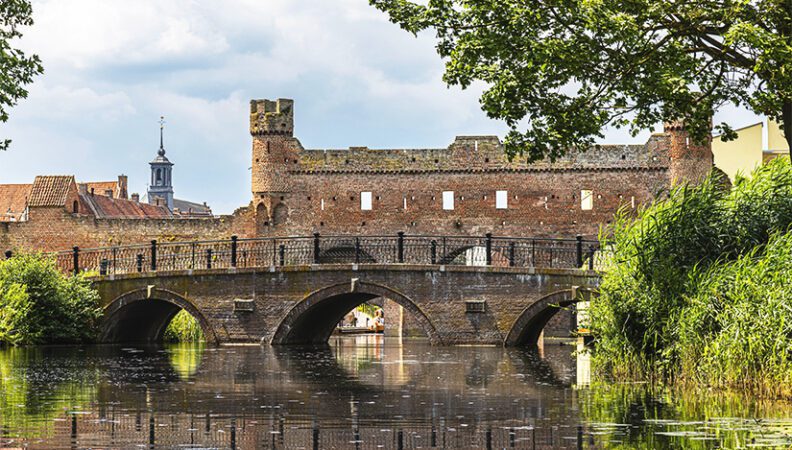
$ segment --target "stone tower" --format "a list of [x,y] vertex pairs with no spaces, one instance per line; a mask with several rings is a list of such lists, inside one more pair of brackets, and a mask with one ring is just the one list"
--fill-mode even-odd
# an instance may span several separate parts
[[678,184],[686,182],[695,184],[700,182],[711,173],[714,163],[710,135],[705,143],[696,143],[687,131],[683,122],[679,121],[664,123],[664,133],[668,136],[669,176],[671,184]]
[[151,172],[150,185],[148,191],[148,202],[151,204],[159,204],[167,206],[173,212],[173,203],[172,168],[174,164],[169,161],[165,154],[163,138],[164,123],[161,119],[160,126],[160,146],[157,157],[149,163]]
[[252,153],[252,184],[253,204],[256,210],[257,234],[264,234],[269,227],[282,225],[288,217],[288,206],[285,202],[286,196],[290,191],[289,166],[295,163],[300,144],[293,137],[294,118],[293,113],[294,102],[290,99],[279,99],[275,101],[269,100],[250,100],[250,132],[253,138]]

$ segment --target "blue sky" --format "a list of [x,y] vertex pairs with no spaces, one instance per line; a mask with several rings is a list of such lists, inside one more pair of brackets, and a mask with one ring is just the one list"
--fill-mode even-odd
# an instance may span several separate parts
[[[166,151],[174,165],[174,186],[177,198],[208,202],[216,213],[228,213],[250,201],[250,137],[248,133],[248,103],[251,98],[295,98],[295,134],[306,148],[345,148],[365,145],[372,148],[445,147],[459,134],[504,134],[506,126],[486,118],[477,101],[482,85],[463,91],[442,83],[443,64],[435,52],[431,34],[415,38],[387,21],[387,17],[361,0],[33,0],[35,25],[28,29],[20,46],[41,56],[46,72],[30,88],[30,96],[11,111],[11,121],[0,125],[0,137],[14,139],[11,150],[0,153],[0,183],[28,183],[38,174],[75,174],[80,181],[111,180],[121,173],[129,176],[131,192],[145,193],[149,162],[157,154],[159,116],[166,116]],[[731,108],[718,115],[738,126],[754,122],[755,116]],[[618,130],[608,130],[605,143],[644,142],[649,132],[633,138]]]

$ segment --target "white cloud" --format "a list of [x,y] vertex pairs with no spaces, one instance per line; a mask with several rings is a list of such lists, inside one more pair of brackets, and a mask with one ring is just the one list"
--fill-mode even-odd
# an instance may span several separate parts
[[88,87],[75,87],[63,85],[51,87],[44,81],[31,86],[29,90],[29,96],[16,110],[14,114],[16,119],[40,121],[44,120],[67,121],[73,120],[110,122],[122,119],[135,113],[135,108],[129,96],[123,91],[100,93]]

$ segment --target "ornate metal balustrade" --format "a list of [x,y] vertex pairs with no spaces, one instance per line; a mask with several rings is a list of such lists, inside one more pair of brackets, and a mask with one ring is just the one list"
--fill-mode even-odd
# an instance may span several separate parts
[[483,266],[533,268],[564,268],[599,269],[605,256],[599,242],[580,238],[568,239],[480,236],[419,236],[400,233],[395,236],[321,236],[241,239],[234,236],[226,240],[179,242],[162,242],[152,241],[148,244],[86,249],[76,247],[70,251],[54,253],[58,266],[67,273],[94,272],[102,275],[195,269],[219,269],[257,267],[276,267],[329,264],[401,264]]

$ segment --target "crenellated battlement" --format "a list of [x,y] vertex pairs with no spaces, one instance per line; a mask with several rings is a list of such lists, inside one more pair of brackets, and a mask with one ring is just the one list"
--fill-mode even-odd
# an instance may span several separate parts
[[250,101],[250,133],[254,136],[279,135],[292,136],[294,128],[294,120],[293,111],[294,101],[290,99],[279,99],[275,100],[259,99]]

